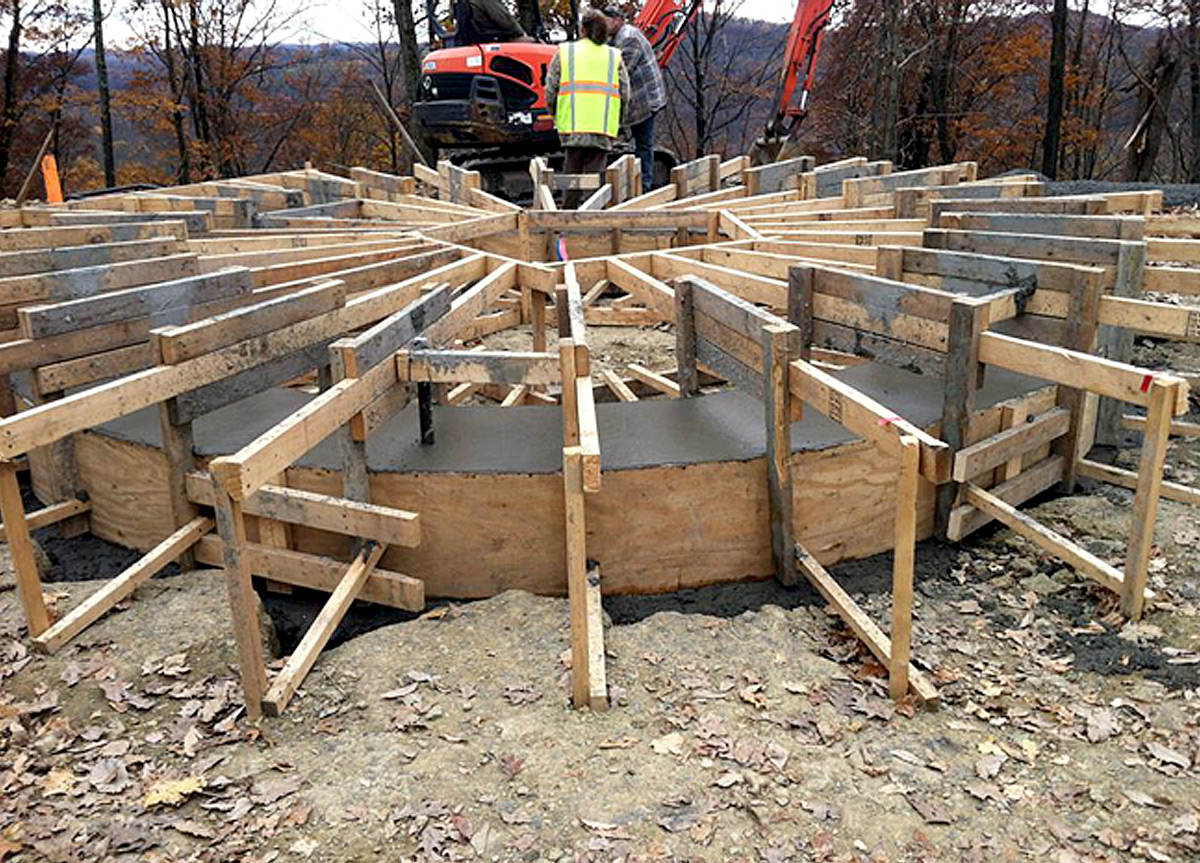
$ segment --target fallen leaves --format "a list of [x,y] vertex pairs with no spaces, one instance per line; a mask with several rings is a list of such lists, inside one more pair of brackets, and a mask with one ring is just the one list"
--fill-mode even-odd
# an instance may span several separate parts
[[904,795],[906,800],[927,824],[934,824],[945,825],[953,823],[955,819],[953,815],[943,802],[929,794],[913,791]]
[[162,779],[155,782],[148,788],[143,799],[143,806],[147,809],[162,805],[173,806],[179,805],[192,795],[206,787],[206,781],[197,775],[180,779]]
[[98,761],[92,768],[86,778],[87,782],[99,792],[107,794],[119,794],[133,785],[124,762],[116,758],[109,758]]
[[664,755],[681,756],[685,739],[682,733],[676,732],[672,732],[654,740],[650,744],[652,750],[657,754]]
[[45,776],[40,784],[42,795],[47,797],[51,796],[68,794],[74,786],[76,781],[75,774],[71,770],[63,768],[54,768]]

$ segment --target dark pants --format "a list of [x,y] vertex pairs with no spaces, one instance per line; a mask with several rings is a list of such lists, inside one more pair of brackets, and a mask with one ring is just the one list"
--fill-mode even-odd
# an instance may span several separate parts
[[642,122],[632,126],[631,130],[635,145],[635,154],[641,162],[643,192],[648,192],[653,189],[654,171],[654,139],[655,117],[653,114]]
[[[607,150],[593,147],[565,147],[564,173],[582,175],[602,175],[606,168],[609,154]],[[577,209],[584,199],[584,191],[577,189],[568,189],[564,196],[564,209],[572,210]]]

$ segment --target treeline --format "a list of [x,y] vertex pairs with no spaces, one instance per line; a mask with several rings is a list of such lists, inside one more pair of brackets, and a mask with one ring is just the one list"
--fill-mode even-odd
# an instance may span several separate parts
[[[423,0],[358,0],[370,33],[348,22],[344,43],[292,45],[303,10],[292,0],[0,0],[0,75],[0,196],[14,196],[47,135],[68,192],[138,183],[165,184],[297,167],[307,162],[332,170],[359,164],[391,171],[408,170],[404,149],[371,100],[370,83],[376,83],[404,119],[419,88],[420,58],[450,11],[444,0],[430,21]],[[964,159],[978,160],[984,173],[1034,169],[1062,178],[1200,182],[1200,0],[848,0],[841,0],[825,42],[811,114],[802,130],[806,150],[826,160],[860,153],[910,167]],[[788,27],[740,18],[741,0],[709,0],[667,69],[670,105],[659,127],[660,142],[686,158],[708,152],[745,153],[773,110]],[[548,29],[566,37],[578,0],[557,0],[541,7]],[[513,4],[528,30],[537,16],[533,0]],[[119,29],[134,37],[106,45],[102,35]]]

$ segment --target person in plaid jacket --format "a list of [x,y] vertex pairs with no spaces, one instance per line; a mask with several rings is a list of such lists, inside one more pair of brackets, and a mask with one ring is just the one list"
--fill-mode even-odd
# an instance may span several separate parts
[[641,30],[627,23],[619,7],[609,6],[603,10],[609,26],[610,43],[621,52],[623,65],[628,73],[630,82],[630,95],[624,109],[623,123],[630,128],[635,144],[635,153],[641,162],[644,193],[653,189],[653,164],[655,115],[666,106],[665,82],[654,51],[648,40]]

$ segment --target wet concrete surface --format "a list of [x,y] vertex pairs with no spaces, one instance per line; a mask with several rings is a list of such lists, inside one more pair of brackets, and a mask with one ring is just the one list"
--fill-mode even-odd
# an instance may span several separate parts
[[[368,442],[368,465],[375,471],[429,473],[557,473],[561,468],[561,409],[551,405],[504,409],[491,406],[437,407],[434,412],[435,445],[420,446],[415,403],[388,422]],[[755,398],[736,390],[726,390],[693,399],[651,399],[638,402],[596,405],[604,470],[745,460],[761,457],[765,450],[763,408]],[[194,425],[197,454],[208,456],[233,453],[308,402],[313,396],[296,390],[275,389],[201,417]],[[841,370],[837,376],[916,425],[926,427],[938,421],[942,413],[942,381],[873,363]],[[802,422],[792,425],[793,451],[824,450],[854,440],[854,435],[810,409]],[[156,409],[145,409],[98,427],[99,433],[149,446],[161,446]],[[1042,381],[998,369],[990,369],[977,399],[980,409],[1036,389]],[[329,437],[296,463],[303,466],[338,469],[341,461],[335,439]]]

